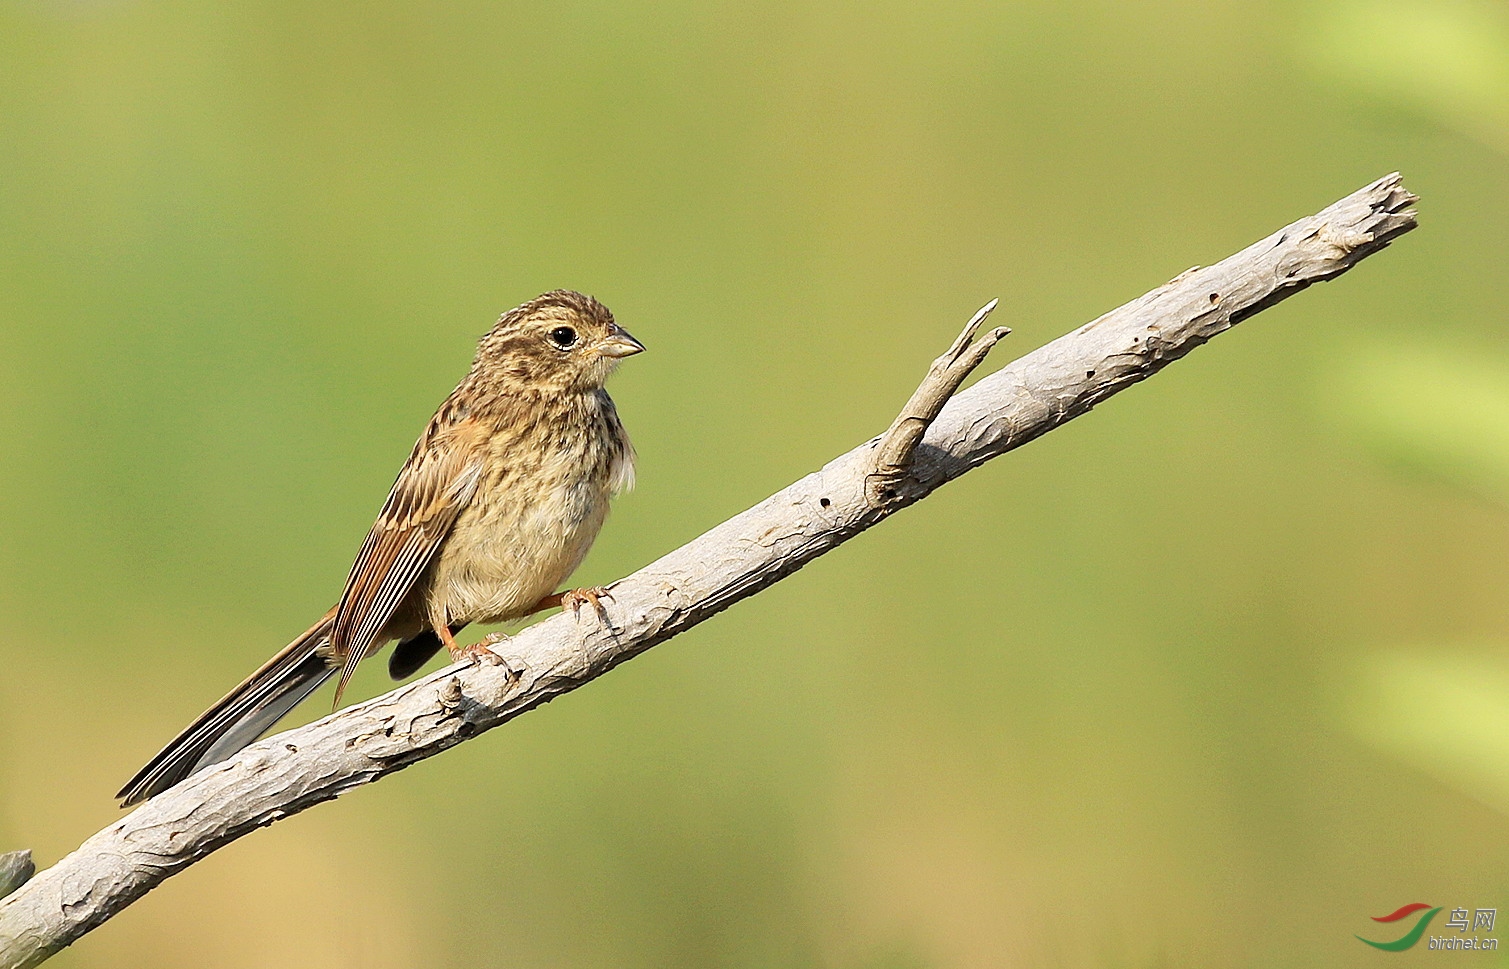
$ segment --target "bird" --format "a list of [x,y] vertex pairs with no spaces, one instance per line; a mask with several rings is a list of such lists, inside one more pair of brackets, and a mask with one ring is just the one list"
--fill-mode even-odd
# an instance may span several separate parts
[[504,624],[559,605],[577,611],[610,595],[600,588],[555,591],[581,563],[607,517],[610,499],[632,487],[636,454],[604,384],[623,358],[645,350],[596,298],[556,289],[507,311],[481,339],[470,370],[429,421],[403,466],[351,568],[339,601],[322,618],[219,700],[155,755],[115,796],[130,808],[251,744],[332,676],[338,676],[335,707],[358,663],[396,640],[388,666],[395,681],[415,673],[443,647],[459,662],[490,642],[461,648],[455,638],[468,624]]

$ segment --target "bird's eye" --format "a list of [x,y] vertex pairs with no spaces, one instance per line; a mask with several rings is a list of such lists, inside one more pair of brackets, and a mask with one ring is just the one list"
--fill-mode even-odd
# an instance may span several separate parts
[[571,326],[559,326],[550,331],[548,338],[555,347],[562,350],[567,350],[574,346],[578,338],[577,333]]

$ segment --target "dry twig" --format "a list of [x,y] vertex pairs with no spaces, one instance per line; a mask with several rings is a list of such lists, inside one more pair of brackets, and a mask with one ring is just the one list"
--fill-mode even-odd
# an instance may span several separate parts
[[7,896],[31,878],[36,873],[30,850],[17,850],[0,855],[0,898]]
[[767,586],[953,478],[1070,420],[1250,316],[1317,281],[1333,277],[1414,227],[1413,198],[1392,174],[1211,267],[1191,271],[1018,360],[948,401],[949,395],[997,339],[999,330],[970,346],[973,327],[944,355],[888,433],[863,445],[614,585],[606,620],[573,622],[569,614],[539,623],[499,646],[499,662],[448,668],[310,725],[268,738],[154,798],[0,901],[0,969],[36,965],[118,912],[168,877],[246,833],[434,755],[577,687]]
[[980,364],[991,349],[1011,331],[1006,327],[995,328],[977,342],[972,342],[979,327],[997,307],[999,300],[993,299],[974,315],[947,351],[932,363],[926,376],[875,447],[874,470],[867,476],[866,487],[871,500],[882,505],[890,502],[899,493],[897,487],[910,468],[913,456],[926,431],[961,384]]

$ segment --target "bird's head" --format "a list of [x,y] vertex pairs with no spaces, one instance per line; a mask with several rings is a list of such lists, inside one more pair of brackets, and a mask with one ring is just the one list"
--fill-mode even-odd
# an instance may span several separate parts
[[563,289],[544,294],[505,313],[480,343],[473,372],[484,373],[519,389],[562,392],[595,390],[602,387],[621,359],[644,350],[643,346],[615,322],[609,309],[592,297]]

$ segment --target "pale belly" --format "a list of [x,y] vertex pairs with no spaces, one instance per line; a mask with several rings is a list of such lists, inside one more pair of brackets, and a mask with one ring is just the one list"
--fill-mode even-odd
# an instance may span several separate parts
[[459,517],[429,573],[420,599],[429,624],[499,623],[522,617],[542,598],[558,589],[583,560],[606,518],[610,504],[606,482],[592,482],[569,472],[559,475],[536,502],[525,504],[509,482],[482,484],[481,489],[494,488],[493,493],[479,493]]

